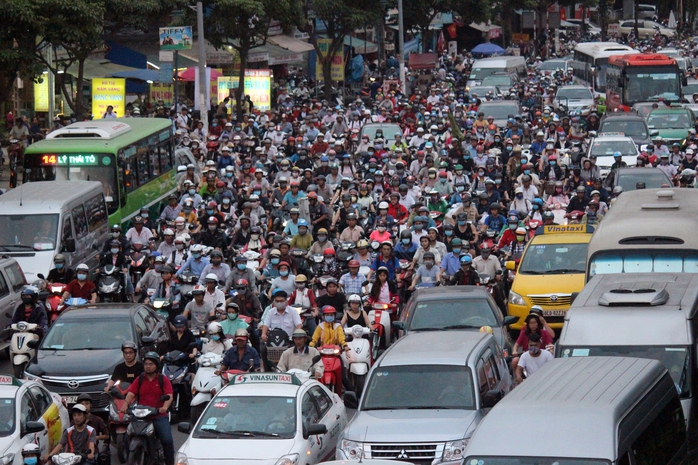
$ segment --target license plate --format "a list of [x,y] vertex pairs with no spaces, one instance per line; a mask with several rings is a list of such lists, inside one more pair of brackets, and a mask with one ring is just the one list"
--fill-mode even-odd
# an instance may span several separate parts
[[543,316],[565,316],[566,314],[566,310],[543,310]]
[[75,404],[77,401],[77,397],[79,396],[63,396],[62,399],[65,404]]

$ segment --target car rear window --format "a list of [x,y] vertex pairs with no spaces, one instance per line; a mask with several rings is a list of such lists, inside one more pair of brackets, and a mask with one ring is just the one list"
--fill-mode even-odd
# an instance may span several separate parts
[[479,328],[486,325],[495,327],[499,326],[489,302],[486,298],[478,299],[470,299],[454,298],[439,300],[427,300],[416,303],[410,325],[411,330],[467,329],[472,328]]

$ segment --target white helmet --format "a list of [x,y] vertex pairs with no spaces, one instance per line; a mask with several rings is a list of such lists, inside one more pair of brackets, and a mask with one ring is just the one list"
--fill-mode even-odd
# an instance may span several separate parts
[[205,281],[215,281],[217,284],[218,280],[218,276],[216,274],[212,273],[208,273],[205,277]]
[[208,327],[207,329],[209,334],[213,334],[222,333],[223,331],[222,325],[219,323],[214,321],[214,322],[209,323]]
[[357,294],[352,294],[348,297],[348,301],[349,303],[356,302],[361,303],[362,301],[361,297]]
[[28,455],[36,455],[40,456],[41,454],[41,450],[39,446],[37,444],[33,443],[29,443],[22,447],[22,456],[25,457]]
[[389,208],[389,204],[386,202],[380,202],[378,206],[379,209],[387,209]]

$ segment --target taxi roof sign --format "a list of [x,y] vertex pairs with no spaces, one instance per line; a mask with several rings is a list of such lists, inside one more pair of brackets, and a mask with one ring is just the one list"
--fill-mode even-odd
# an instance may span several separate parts
[[299,386],[303,384],[299,378],[293,374],[283,373],[247,373],[236,375],[232,380],[232,384],[240,385],[243,384],[291,384]]
[[13,376],[9,375],[0,375],[0,385],[22,386],[22,382]]
[[594,227],[590,225],[584,224],[568,224],[566,225],[545,225],[538,227],[535,234],[537,235],[550,234],[579,233],[586,233],[590,234],[594,232]]

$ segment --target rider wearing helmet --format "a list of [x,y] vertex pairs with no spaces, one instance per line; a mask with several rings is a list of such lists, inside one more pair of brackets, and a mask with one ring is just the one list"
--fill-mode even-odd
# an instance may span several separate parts
[[295,329],[292,334],[293,346],[282,353],[281,357],[277,365],[278,369],[283,372],[293,369],[299,369],[305,372],[312,371],[316,378],[321,378],[324,372],[324,366],[320,360],[313,365],[313,358],[320,355],[317,349],[307,346],[308,334],[302,329]]
[[49,271],[46,280],[48,284],[59,283],[67,284],[74,279],[74,271],[67,266],[65,254],[58,253],[54,258],[54,268]]
[[228,246],[228,240],[224,231],[219,228],[220,221],[216,216],[210,215],[206,221],[206,227],[202,232],[200,236],[200,242],[202,245],[223,251],[227,250]]
[[[93,403],[92,396],[88,393],[82,393],[77,397],[76,402],[83,405],[86,409],[87,425],[93,428],[96,433],[96,448],[99,453],[109,453],[109,446],[105,443],[110,437],[108,429],[105,422],[100,416],[90,414]],[[100,449],[100,440],[102,446]]]
[[299,248],[305,251],[309,250],[313,242],[312,234],[309,234],[309,224],[307,220],[301,217],[298,222],[298,232],[291,240],[290,244],[291,248]]
[[226,295],[218,288],[219,280],[217,275],[213,273],[210,273],[205,276],[205,289],[204,300],[212,305],[215,310],[222,311],[225,305],[226,299]]
[[[124,402],[120,409],[124,414],[135,401],[139,404],[159,409],[157,415],[152,421],[155,434],[162,444],[165,458],[165,465],[174,465],[174,443],[167,413],[173,399],[173,390],[170,380],[159,372],[160,364],[160,356],[155,352],[147,352],[144,358],[144,373],[137,377],[129,388]],[[166,400],[162,400],[164,396],[170,396]]]
[[359,273],[360,263],[357,259],[351,259],[348,264],[348,272],[342,275],[339,280],[339,285],[341,290],[345,295],[356,294],[361,294],[361,288],[364,281],[366,281],[366,277]]
[[[111,377],[108,382],[104,392],[107,392],[118,381],[125,384],[131,384],[137,377],[143,373],[143,365],[137,358],[138,347],[134,341],[124,341],[121,346],[121,349],[124,361],[115,367]],[[119,387],[124,388],[124,386]]]
[[345,338],[344,332],[340,321],[336,319],[337,310],[332,305],[325,305],[322,309],[322,317],[323,323],[319,325],[314,332],[309,346],[312,347],[330,345],[339,345],[344,350],[348,349]]
[[226,339],[221,323],[214,321],[209,324],[207,329],[208,337],[208,341],[202,346],[202,354],[213,353],[220,355],[222,355],[233,346],[229,339]]
[[335,255],[335,250],[330,246],[323,251],[324,258],[319,275],[320,276],[330,276],[337,280],[341,277],[342,271],[340,263],[336,260]]
[[87,279],[89,268],[86,264],[82,263],[76,267],[76,279],[72,280],[67,286],[59,303],[63,304],[68,297],[81,298],[87,300],[93,304],[97,302],[97,289],[94,283]]
[[41,339],[48,330],[48,322],[46,310],[43,304],[38,301],[38,294],[36,289],[32,286],[26,286],[21,292],[21,298],[22,302],[17,306],[14,312],[11,323],[13,324],[21,322],[33,323],[38,325],[36,331]]
[[472,265],[473,261],[471,256],[468,253],[460,257],[460,269],[452,276],[450,284],[453,285],[479,285],[479,276]]
[[361,296],[358,294],[350,294],[347,299],[348,305],[341,322],[343,327],[351,328],[356,325],[370,328],[370,322],[367,314],[363,309],[363,302]]
[[22,447],[23,465],[38,465],[39,461],[41,457],[41,448],[35,443],[31,442]]
[[88,414],[86,407],[79,403],[72,405],[71,412],[71,417],[73,421],[73,425],[64,430],[59,443],[49,453],[49,458],[61,452],[71,453],[79,455],[85,454],[85,458],[81,463],[90,465],[95,463],[96,449],[96,433],[94,429],[87,424]]
[[[215,316],[215,309],[212,303],[205,300],[206,289],[207,288],[201,285],[197,285],[192,289],[191,293],[194,298],[186,306],[183,312],[184,322],[191,317],[191,328],[201,332],[205,331],[210,317]],[[175,327],[177,327],[176,321],[178,317],[175,317]]]
[[[226,352],[220,368],[221,372],[229,370],[254,371],[259,371],[260,367],[260,357],[258,351],[248,344],[248,331],[242,328],[237,330],[234,335],[235,346]],[[252,365],[252,370],[249,369]]]
[[184,264],[177,271],[176,275],[180,276],[184,271],[189,270],[198,276],[201,276],[206,266],[210,263],[209,258],[203,256],[204,247],[198,244],[194,244],[190,249],[190,253],[188,258]]

